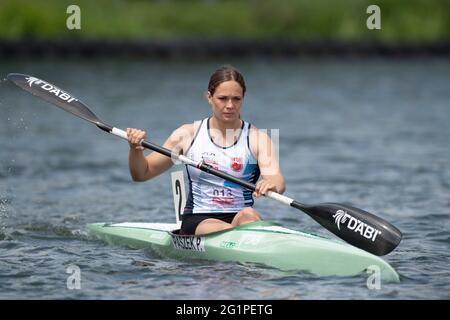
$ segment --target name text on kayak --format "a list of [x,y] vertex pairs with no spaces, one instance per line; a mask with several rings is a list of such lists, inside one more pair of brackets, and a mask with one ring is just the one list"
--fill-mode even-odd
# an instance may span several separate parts
[[205,241],[203,237],[191,236],[185,236],[173,235],[172,233],[172,242],[175,248],[181,250],[201,251],[205,251],[204,244]]

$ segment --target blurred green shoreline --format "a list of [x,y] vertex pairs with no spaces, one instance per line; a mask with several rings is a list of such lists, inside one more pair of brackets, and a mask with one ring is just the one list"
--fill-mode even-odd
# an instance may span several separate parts
[[[179,39],[216,39],[259,40],[282,39],[300,41],[325,40],[351,42],[355,41],[392,43],[403,42],[423,43],[446,42],[450,37],[450,1],[434,0],[350,0],[346,1],[316,0],[221,0],[163,0],[155,1],[133,0],[90,0],[50,0],[42,1],[20,0],[1,0],[0,5],[0,40],[5,41],[17,41],[22,39],[55,40],[63,39],[76,40],[172,41]],[[367,6],[377,4],[381,10],[381,30],[369,30],[366,26],[366,21],[369,16],[366,12]],[[81,30],[67,30],[66,21],[70,14],[66,13],[67,7],[74,4],[81,8]]]

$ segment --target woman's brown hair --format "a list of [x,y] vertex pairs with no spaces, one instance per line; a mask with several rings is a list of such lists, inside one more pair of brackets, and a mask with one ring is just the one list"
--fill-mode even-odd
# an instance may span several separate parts
[[231,65],[224,65],[215,71],[210,78],[208,86],[208,90],[212,96],[214,95],[216,88],[222,83],[228,81],[235,81],[239,83],[243,91],[243,95],[245,95],[246,89],[244,78],[240,72]]

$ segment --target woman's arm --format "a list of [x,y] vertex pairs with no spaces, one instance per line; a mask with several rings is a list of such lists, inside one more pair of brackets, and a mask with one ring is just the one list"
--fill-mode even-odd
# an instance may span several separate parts
[[[173,164],[173,160],[170,158],[156,152],[153,152],[145,158],[144,153],[144,148],[138,144],[142,139],[146,139],[146,132],[137,129],[128,128],[127,131],[130,148],[129,153],[129,167],[131,176],[134,181],[145,181],[154,178],[170,168]],[[175,130],[165,142],[162,146],[174,152],[182,155],[183,152],[190,143],[193,137],[194,124],[186,124]]]
[[268,191],[274,191],[281,194],[285,192],[285,180],[280,168],[276,149],[270,137],[263,131],[253,127],[250,132],[250,148],[258,163],[261,173],[262,178],[256,185],[256,189],[254,193],[255,198],[264,194]]

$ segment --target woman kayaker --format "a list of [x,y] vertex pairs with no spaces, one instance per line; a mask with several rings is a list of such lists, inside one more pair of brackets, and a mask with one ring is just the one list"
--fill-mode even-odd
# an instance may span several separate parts
[[[240,118],[240,112],[246,90],[245,82],[241,73],[231,66],[223,66],[214,72],[210,79],[206,96],[212,110],[211,116],[201,121],[183,125],[174,131],[166,141],[163,146],[197,161],[201,160],[217,169],[256,184],[256,189],[253,193],[238,185],[234,184],[190,166],[186,166],[189,180],[189,194],[182,218],[181,233],[186,234],[205,234],[230,228],[262,219],[258,211],[252,208],[253,197],[260,197],[270,190],[280,193],[285,191],[285,182],[279,166],[272,141],[266,133]],[[173,164],[172,159],[155,152],[145,157],[140,141],[147,138],[146,132],[135,128],[126,128],[130,147],[129,156],[129,166],[131,175],[134,181],[146,181],[168,170]]]

